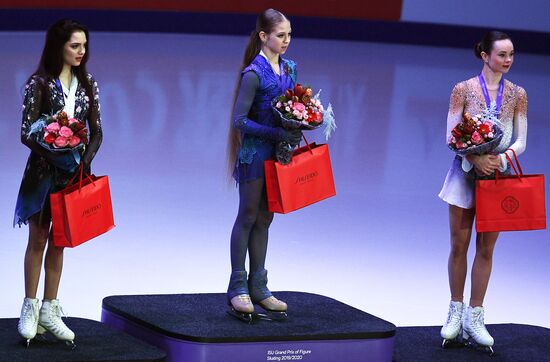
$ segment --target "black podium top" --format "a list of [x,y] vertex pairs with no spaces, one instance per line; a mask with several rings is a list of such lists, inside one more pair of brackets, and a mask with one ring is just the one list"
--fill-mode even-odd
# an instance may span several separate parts
[[68,327],[74,331],[76,336],[75,341],[76,346],[73,350],[63,342],[57,340],[50,335],[32,340],[26,349],[26,343],[17,331],[18,317],[9,319],[0,319],[0,361],[16,362],[21,361],[92,361],[157,362],[164,361],[166,353],[159,349],[102,323],[91,320],[79,318],[62,318]]
[[251,325],[242,322],[227,314],[227,301],[225,293],[152,295],[110,296],[103,299],[103,309],[109,312],[167,336],[188,341],[208,343],[276,341],[372,339],[388,338],[395,336],[395,326],[391,323],[335,300],[321,295],[298,292],[273,292],[276,297],[286,302],[289,306],[287,319],[281,322],[261,321]]

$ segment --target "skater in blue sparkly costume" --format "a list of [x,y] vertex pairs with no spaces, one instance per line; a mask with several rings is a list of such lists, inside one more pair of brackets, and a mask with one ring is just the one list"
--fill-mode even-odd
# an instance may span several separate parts
[[[291,26],[289,20],[281,13],[273,9],[268,9],[258,16],[255,30],[252,33],[245,53],[232,114],[229,142],[229,160],[233,175],[238,184],[239,192],[239,207],[237,217],[231,235],[231,262],[232,270],[227,295],[231,313],[241,319],[250,320],[254,313],[254,304],[258,304],[271,314],[286,314],[287,305],[273,296],[267,287],[267,271],[265,267],[269,227],[273,219],[273,213],[268,212],[264,174],[264,160],[274,159],[276,142],[285,141],[292,145],[298,144],[301,137],[300,130],[284,130],[275,118],[271,108],[271,101],[289,88],[293,88],[296,81],[296,66],[294,62],[281,57],[287,51],[291,38]],[[250,267],[248,276],[245,267],[247,251],[249,255]]]

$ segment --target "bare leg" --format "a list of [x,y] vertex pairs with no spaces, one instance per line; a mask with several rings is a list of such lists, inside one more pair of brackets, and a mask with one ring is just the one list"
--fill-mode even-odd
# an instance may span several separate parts
[[475,307],[482,306],[487,289],[489,280],[491,274],[493,253],[499,234],[498,232],[492,232],[490,233],[478,233],[476,239],[476,253],[473,265],[471,278],[472,290],[470,302],[470,306]]
[[58,290],[61,276],[62,272],[63,262],[63,247],[55,247],[53,241],[50,237],[46,254],[45,261],[45,282],[44,299],[49,300],[57,299]]
[[451,250],[448,261],[448,268],[449,282],[451,294],[451,300],[462,302],[464,293],[465,282],[467,271],[467,252],[472,232],[472,228],[475,211],[474,209],[464,209],[453,205],[449,205],[449,213]]
[[37,291],[39,282],[43,256],[45,247],[48,239],[50,226],[49,217],[41,217],[40,213],[37,213],[29,218],[29,237],[24,260],[25,288],[25,296],[28,298],[36,298]]

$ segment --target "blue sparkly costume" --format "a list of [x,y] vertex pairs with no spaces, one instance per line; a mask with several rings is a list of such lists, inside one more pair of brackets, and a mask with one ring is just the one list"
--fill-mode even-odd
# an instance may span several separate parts
[[282,94],[288,89],[294,87],[296,80],[296,65],[292,60],[280,58],[280,76],[275,73],[270,64],[264,56],[258,54],[249,66],[242,70],[241,91],[237,100],[233,117],[235,126],[241,133],[242,143],[238,153],[233,176],[239,182],[261,178],[264,178],[264,160],[274,159],[275,143],[284,140],[284,131],[274,116],[271,106],[271,101],[276,97]]

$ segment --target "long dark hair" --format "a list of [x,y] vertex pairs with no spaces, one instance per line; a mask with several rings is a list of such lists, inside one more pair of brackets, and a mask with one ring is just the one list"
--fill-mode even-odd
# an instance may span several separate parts
[[[29,78],[29,79],[36,75],[40,81],[43,92],[46,96],[42,98],[46,107],[49,105],[49,89],[46,84],[46,82],[58,78],[64,66],[64,46],[70,40],[71,36],[74,32],[84,32],[86,39],[86,51],[79,65],[72,67],[72,71],[85,91],[90,100],[93,100],[93,95],[92,86],[87,76],[86,64],[90,55],[90,42],[88,30],[86,26],[72,19],[60,19],[49,27],[47,32],[44,46],[39,64],[37,69]],[[89,107],[90,112],[93,107]]]
[[506,33],[499,31],[494,30],[486,33],[480,42],[477,43],[474,48],[474,52],[477,58],[482,59],[481,53],[484,52],[487,54],[491,53],[494,43],[499,40],[511,39]]
[[260,52],[262,44],[259,34],[262,31],[268,34],[272,32],[276,25],[288,20],[284,14],[274,9],[270,8],[259,14],[256,20],[256,27],[252,32],[248,41],[241,66],[240,65],[238,80],[233,95],[233,105],[231,109],[230,124],[228,135],[228,148],[227,152],[228,158],[228,165],[229,178],[232,175],[237,157],[236,153],[241,143],[241,137],[240,133],[233,125],[233,113],[236,100],[240,86],[241,77],[241,73],[254,59]]

